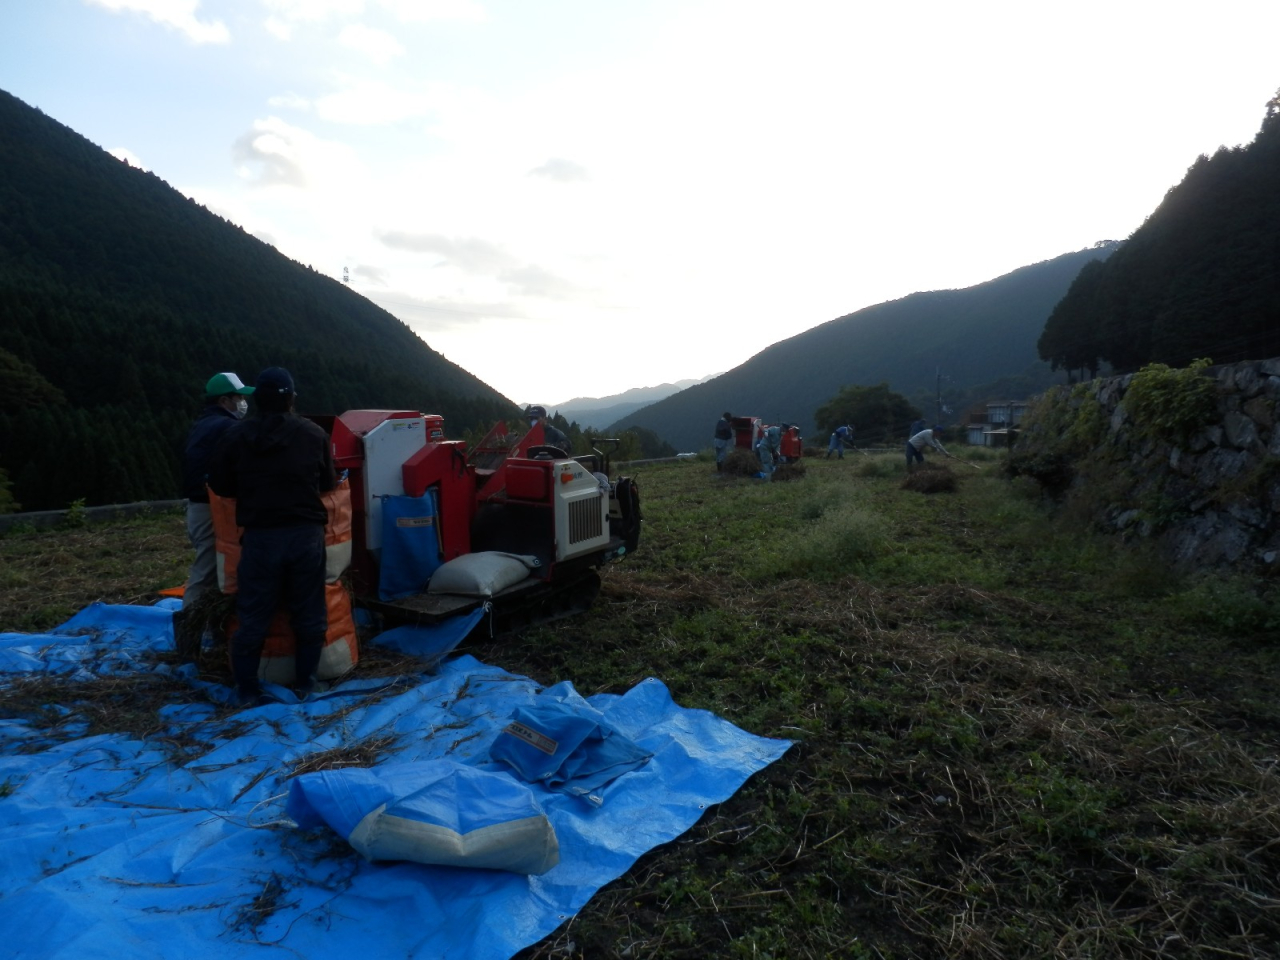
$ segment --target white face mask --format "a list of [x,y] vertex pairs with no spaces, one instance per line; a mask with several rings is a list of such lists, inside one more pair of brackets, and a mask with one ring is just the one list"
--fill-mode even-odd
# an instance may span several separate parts
[[537,425],[539,421],[538,418],[530,418],[528,422],[530,427],[531,428]]
[[237,418],[242,418],[246,416],[248,409],[248,402],[244,397],[240,396],[235,399],[235,409],[234,413]]

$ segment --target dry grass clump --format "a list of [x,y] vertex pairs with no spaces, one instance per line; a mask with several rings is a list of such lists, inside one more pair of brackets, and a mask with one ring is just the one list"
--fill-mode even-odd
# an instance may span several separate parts
[[359,651],[359,659],[354,673],[361,678],[387,678],[413,676],[433,672],[440,659],[428,659],[403,653],[370,643],[361,643]]
[[935,493],[954,493],[958,487],[958,478],[949,468],[940,465],[920,464],[906,476],[900,485],[902,489],[928,494]]
[[297,760],[281,780],[287,780],[306,774],[324,770],[332,770],[353,767],[372,767],[383,761],[390,754],[394,753],[399,741],[397,736],[388,734],[372,736],[354,743],[309,754]]
[[207,751],[209,747],[188,735],[173,733],[159,714],[162,709],[176,704],[207,703],[207,698],[183,679],[170,673],[132,673],[125,675],[100,676],[89,680],[75,680],[50,674],[18,679],[5,686],[0,694],[0,716],[21,720],[34,730],[29,744],[18,749],[43,749],[51,739],[65,741],[107,734],[117,734],[161,744],[176,762],[185,762]]
[[159,589],[184,583],[192,554],[186,535],[183,514],[179,511],[67,530],[7,534],[0,538],[0,630],[39,632],[59,625],[92,601],[144,605],[155,601]]
[[760,461],[754,452],[742,449],[734,449],[727,454],[720,471],[724,475],[738,477],[752,477],[760,471]]
[[197,600],[175,613],[174,622],[175,647],[181,659],[186,662],[196,662],[200,660],[203,634],[207,629],[214,637],[217,645],[225,645],[228,635],[228,627],[235,612],[236,598],[234,594],[224,594],[217,590],[209,590]]
[[806,471],[805,465],[801,462],[785,464],[779,465],[775,470],[772,476],[772,481],[790,481],[804,478]]

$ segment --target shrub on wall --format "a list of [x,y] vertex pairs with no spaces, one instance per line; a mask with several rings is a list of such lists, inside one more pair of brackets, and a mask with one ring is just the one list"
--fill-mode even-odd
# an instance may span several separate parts
[[1123,404],[1132,421],[1135,432],[1144,438],[1182,445],[1197,431],[1211,423],[1217,414],[1215,381],[1202,373],[1212,362],[1207,358],[1194,360],[1187,368],[1175,369],[1159,363],[1145,366],[1134,375],[1126,393]]

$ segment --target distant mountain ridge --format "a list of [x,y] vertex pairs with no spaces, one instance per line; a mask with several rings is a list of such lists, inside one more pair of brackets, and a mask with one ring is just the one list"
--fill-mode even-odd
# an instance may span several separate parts
[[846,386],[888,383],[893,391],[908,396],[931,391],[941,374],[952,383],[977,386],[1019,373],[1038,362],[1037,341],[1049,315],[1086,263],[1108,257],[1120,244],[1110,241],[1062,255],[968,288],[915,293],[901,299],[871,306],[825,323],[770,346],[732,370],[631,413],[612,424],[610,431],[639,425],[651,430],[680,450],[699,450],[710,445],[713,426],[722,411],[797,424],[806,437],[815,434],[814,411]]
[[602,430],[634,412],[680,391],[711,379],[718,374],[713,374],[699,379],[688,379],[653,386],[632,388],[619,394],[599,398],[579,397],[546,407],[550,413],[558,413],[572,421],[576,421],[582,426]]

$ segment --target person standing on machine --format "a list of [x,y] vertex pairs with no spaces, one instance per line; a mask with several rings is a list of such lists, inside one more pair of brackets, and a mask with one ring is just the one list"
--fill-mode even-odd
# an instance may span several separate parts
[[567,456],[572,453],[570,441],[566,435],[552,424],[548,418],[545,407],[538,405],[529,405],[524,412],[530,430],[540,422],[543,426],[544,444],[556,447],[564,451]]

